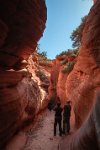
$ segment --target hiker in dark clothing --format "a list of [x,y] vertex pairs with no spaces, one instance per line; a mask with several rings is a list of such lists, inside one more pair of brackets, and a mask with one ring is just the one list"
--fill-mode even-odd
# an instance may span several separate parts
[[63,114],[63,131],[64,135],[67,131],[68,134],[70,130],[70,123],[71,109],[71,101],[67,101],[64,107]]
[[62,128],[61,124],[62,118],[62,110],[64,110],[60,107],[61,103],[59,102],[58,101],[57,106],[54,110],[55,112],[55,116],[54,129],[54,136],[56,136],[56,131],[57,123],[59,126],[59,135],[62,136]]

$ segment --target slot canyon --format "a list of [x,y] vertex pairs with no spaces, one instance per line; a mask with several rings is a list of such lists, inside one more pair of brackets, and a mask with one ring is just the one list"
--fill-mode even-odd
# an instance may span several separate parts
[[[70,150],[99,150],[100,148],[100,96],[100,50],[99,52],[100,44],[100,26],[99,28],[100,20],[100,0],[94,0],[94,4],[91,9],[87,17],[84,29],[82,35],[82,39],[79,54],[75,55],[70,54],[56,57],[54,60],[46,60],[37,52],[38,42],[43,35],[43,33],[46,27],[47,15],[47,8],[45,0],[0,0],[0,70],[0,150]],[[53,138],[53,119],[54,115],[53,111],[49,111],[47,108],[52,98],[56,100],[56,96],[60,98],[62,108],[65,104],[65,100],[72,100],[71,130],[71,134],[61,137]],[[65,64],[67,63],[73,66],[71,71],[66,72]]]

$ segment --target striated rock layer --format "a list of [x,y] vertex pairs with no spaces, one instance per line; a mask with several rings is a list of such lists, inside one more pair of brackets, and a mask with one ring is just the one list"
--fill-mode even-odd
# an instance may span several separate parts
[[45,1],[43,0],[37,0],[39,1],[33,0],[13,0],[9,1],[5,0],[0,0],[0,44],[0,64],[1,68],[5,68],[4,67],[8,69],[13,68],[11,67],[16,68],[18,63],[23,59],[27,59],[29,56],[35,49],[37,45],[37,41],[39,40],[42,35],[43,31],[45,27],[46,17],[46,10]]
[[[100,117],[99,119],[100,112],[100,108],[99,110],[100,104],[100,92],[98,95],[97,93],[100,89],[100,38],[100,1],[98,0],[97,0],[95,4],[90,11],[89,15],[87,19],[85,27],[83,32],[82,45],[80,49],[80,51],[77,62],[73,70],[69,75],[67,78],[66,87],[66,97],[72,101],[74,109],[75,115],[76,126],[78,129],[75,133],[75,134],[68,137],[60,147],[61,150],[66,150],[64,149],[71,150],[91,150],[99,150],[100,148]],[[97,101],[96,99],[97,96]]]
[[[15,133],[17,131],[23,126],[27,124],[31,121],[32,121],[35,115],[42,107],[41,99],[44,100],[45,96],[43,98],[43,95],[41,91],[38,83],[34,78],[30,72],[26,70],[21,70],[21,69],[26,67],[27,63],[25,59],[27,60],[30,54],[33,53],[36,48],[38,40],[39,40],[42,35],[45,28],[46,18],[46,10],[45,1],[43,0],[9,0],[11,1],[5,0],[0,0],[0,148],[1,150],[4,145],[5,147],[5,144]],[[45,92],[44,95],[47,93],[43,90]],[[30,64],[33,65],[34,67],[34,64]]]
[[[97,2],[93,7],[90,12],[86,22],[85,28],[83,32],[82,45],[78,59],[73,71],[71,73],[67,79],[66,88],[66,93],[69,98],[70,99],[72,100],[74,105],[75,113],[77,115],[76,120],[77,119],[76,124],[79,128],[82,123],[83,123],[84,119],[86,119],[87,115],[90,111],[93,105],[94,102],[95,104],[95,93],[98,91],[100,83],[99,79],[100,77],[100,65],[99,60],[100,55],[99,44],[100,36],[99,22],[100,16],[98,12],[100,6],[100,2],[98,0]],[[69,93],[72,92],[71,94]],[[79,114],[80,111],[80,116]],[[86,109],[83,109],[84,108]],[[77,118],[78,117],[78,120]]]
[[[60,98],[62,106],[64,106],[65,102],[68,98],[66,94],[66,85],[67,79],[70,73],[70,71],[66,71],[66,67],[68,66],[68,63],[76,63],[77,59],[75,56],[72,60],[72,56],[71,55],[67,56],[67,55],[65,56],[60,56],[54,60],[53,65],[51,71],[50,81],[49,92],[49,99],[52,99],[52,96],[55,100],[57,96]],[[63,62],[66,62],[64,65]]]
[[[57,68],[58,64],[56,62],[56,64],[53,68],[52,75],[51,73],[50,92],[50,99],[54,94],[55,93],[59,96],[63,106],[64,102],[67,100],[71,100],[75,116],[75,128],[76,130],[74,134],[70,135],[66,138],[65,139],[60,146],[60,150],[90,150],[99,150],[100,148],[100,118],[99,120],[100,111],[99,106],[100,108],[100,93],[98,94],[97,94],[100,89],[100,36],[100,1],[96,0],[94,5],[91,9],[87,19],[83,33],[82,41],[82,45],[80,49],[80,52],[78,56],[77,61],[73,69],[70,73],[62,74],[61,69],[62,71],[62,67],[59,62],[59,67]],[[52,88],[55,87],[55,89]]]

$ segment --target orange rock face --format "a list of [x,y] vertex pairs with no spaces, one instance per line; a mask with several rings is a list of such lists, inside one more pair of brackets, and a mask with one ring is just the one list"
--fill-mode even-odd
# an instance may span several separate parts
[[9,68],[16,67],[17,63],[23,59],[27,59],[29,56],[35,49],[37,45],[37,41],[39,40],[42,35],[44,28],[45,30],[46,14],[46,9],[45,2],[44,0],[40,0],[37,2],[36,0],[30,1],[32,0],[25,0],[27,1],[21,0],[22,1],[18,0],[8,2],[7,0],[0,0],[0,57],[0,66],[4,68]]
[[65,102],[68,98],[66,92],[66,85],[67,79],[69,75],[69,72],[71,72],[66,70],[67,68],[65,67],[69,64],[67,63],[74,63],[76,62],[76,58],[71,59],[73,58],[71,56],[67,57],[69,56],[58,56],[60,57],[56,57],[58,58],[54,61],[51,73],[50,82],[49,93],[49,97],[51,100],[51,97],[55,97],[55,100],[57,95],[60,99],[62,104],[62,107],[65,103]]
[[53,96],[56,100],[57,93],[57,89],[56,91],[57,87],[56,88],[57,85],[59,74],[60,65],[58,61],[57,63],[56,59],[53,63],[53,66],[51,70],[50,82],[49,91],[49,98],[50,100]]
[[62,73],[62,66],[59,71],[60,71],[59,74],[59,76],[57,84],[57,92],[62,104],[63,105],[64,105],[66,100],[67,100],[66,94],[65,90],[66,92],[66,83],[68,75],[66,72],[66,74]]
[[31,73],[25,70],[25,71],[21,70],[23,67],[24,69],[27,64],[28,63],[22,60],[27,60],[30,54],[36,49],[37,43],[40,38],[42,35],[45,28],[46,18],[46,8],[45,1],[43,0],[37,0],[39,1],[33,0],[10,0],[12,1],[4,0],[0,0],[0,148],[1,150],[4,145],[5,147],[5,144],[15,133],[17,131],[24,125],[28,124],[31,120],[32,121],[36,113],[40,110],[41,106],[41,91],[36,81],[32,77]]
[[[63,103],[64,102],[64,98],[71,100],[75,115],[75,121],[76,129],[75,133],[72,134],[65,138],[65,141],[62,141],[62,143],[59,148],[61,150],[90,150],[90,149],[94,150],[99,150],[100,148],[100,116],[99,118],[100,112],[100,41],[100,25],[99,27],[100,21],[100,1],[98,0],[97,0],[95,4],[90,11],[89,15],[87,19],[85,27],[83,33],[82,41],[82,45],[80,49],[80,52],[78,56],[77,61],[75,65],[73,71],[68,74],[66,74],[66,77],[62,76],[60,69],[59,70],[57,78],[57,82],[56,87],[57,95],[59,95],[62,102]],[[99,90],[99,94],[97,94],[98,92]]]
[[94,150],[99,150],[100,148],[100,118],[99,120],[100,111],[99,106],[100,108],[100,92],[98,95],[97,93],[100,89],[100,41],[100,29],[99,25],[100,21],[100,1],[98,0],[92,8],[87,19],[85,27],[83,33],[82,44],[82,48],[81,46],[80,51],[77,62],[73,70],[69,75],[66,82],[66,93],[67,97],[71,100],[73,105],[75,114],[76,126],[78,129],[73,135],[69,136],[69,138],[65,140],[66,141],[62,144],[60,149],[63,150],[67,149],[68,150],[90,150],[90,149]]
[[[82,42],[82,46],[80,49],[80,53],[78,57],[78,60],[74,68],[74,69],[69,76],[66,83],[66,92],[68,96],[73,102],[74,105],[75,103],[75,113],[77,113],[78,119],[76,120],[80,121],[76,124],[79,126],[82,124],[87,115],[90,111],[93,104],[95,94],[99,87],[100,81],[99,83],[100,74],[99,53],[99,43],[98,41],[100,38],[99,34],[100,30],[98,26],[98,22],[100,18],[100,16],[98,13],[99,5],[100,7],[99,1],[97,1],[96,5],[93,6],[87,19],[85,28],[83,34]],[[80,113],[82,115],[79,115],[79,111]],[[76,107],[79,106],[78,108]],[[81,109],[84,108],[86,109]],[[98,15],[95,15],[96,14]]]

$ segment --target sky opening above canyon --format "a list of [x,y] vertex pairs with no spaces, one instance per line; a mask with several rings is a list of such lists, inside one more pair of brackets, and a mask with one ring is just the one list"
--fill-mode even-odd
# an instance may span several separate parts
[[47,52],[47,56],[49,59],[53,59],[55,58],[57,54],[62,53],[60,52],[65,51],[72,48],[72,42],[70,38],[70,36],[73,30],[80,25],[81,19],[83,17],[89,13],[89,11],[93,4],[92,0],[46,0],[47,12],[47,17],[46,28],[43,34],[43,37],[40,39],[39,44],[40,52],[45,51]]

